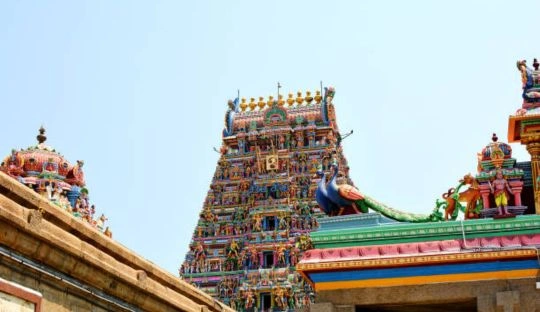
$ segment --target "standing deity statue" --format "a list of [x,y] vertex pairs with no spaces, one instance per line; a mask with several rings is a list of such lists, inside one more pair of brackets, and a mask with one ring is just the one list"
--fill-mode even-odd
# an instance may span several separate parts
[[499,215],[510,215],[507,209],[508,203],[508,196],[507,192],[512,195],[512,191],[506,179],[504,179],[503,175],[501,170],[497,170],[496,174],[496,178],[492,183],[488,181],[488,184],[491,192],[494,196],[496,205],[498,209]]

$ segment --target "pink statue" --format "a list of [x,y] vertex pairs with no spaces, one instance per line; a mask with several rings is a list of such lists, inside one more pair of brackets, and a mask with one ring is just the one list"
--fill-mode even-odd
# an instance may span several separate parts
[[492,183],[488,181],[491,193],[493,193],[495,200],[496,205],[498,209],[499,215],[512,215],[507,211],[508,201],[508,196],[506,192],[507,191],[512,195],[512,191],[506,179],[504,179],[503,175],[501,170],[497,170],[496,174],[496,178]]

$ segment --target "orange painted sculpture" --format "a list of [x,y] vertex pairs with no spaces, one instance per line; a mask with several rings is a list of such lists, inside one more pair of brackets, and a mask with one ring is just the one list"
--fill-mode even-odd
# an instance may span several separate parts
[[469,173],[463,177],[463,179],[459,181],[465,185],[469,185],[469,187],[466,191],[459,193],[459,201],[467,203],[465,211],[465,219],[478,218],[478,214],[476,211],[476,207],[477,203],[480,198],[479,184],[475,178]]

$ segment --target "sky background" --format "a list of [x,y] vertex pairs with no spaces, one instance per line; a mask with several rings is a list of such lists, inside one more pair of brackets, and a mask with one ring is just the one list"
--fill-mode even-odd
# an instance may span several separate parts
[[[476,173],[476,154],[489,142],[493,132],[506,142],[508,117],[521,106],[521,81],[514,62],[540,56],[538,33],[539,1],[146,1],[5,1],[0,2],[0,134],[0,154],[8,155],[12,148],[24,148],[35,144],[38,127],[45,125],[49,143],[73,163],[82,158],[91,201],[108,216],[115,240],[176,275],[186,251],[219,157],[212,147],[220,148],[226,102],[239,92],[245,98],[276,95],[276,83],[280,81],[284,93],[319,89],[320,83],[337,88],[334,102],[341,132],[355,131],[343,144],[353,181],[361,191],[400,210],[430,214],[436,199],[468,172]],[[523,146],[513,144],[514,156],[522,162],[530,158]]]

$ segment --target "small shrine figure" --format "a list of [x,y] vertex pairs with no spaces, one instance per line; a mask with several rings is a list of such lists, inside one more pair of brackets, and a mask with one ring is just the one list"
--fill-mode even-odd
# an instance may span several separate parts
[[507,191],[512,195],[512,191],[506,179],[504,179],[503,175],[501,170],[497,170],[496,174],[496,178],[492,183],[488,181],[488,184],[491,192],[494,196],[496,205],[500,216],[514,216],[508,212],[507,208],[508,202],[508,198]]
[[253,230],[256,231],[262,231],[262,216],[260,215],[256,215],[252,218],[254,218],[254,223]]
[[194,252],[194,258],[200,273],[203,270],[206,262],[206,252],[203,245],[199,242],[196,246]]
[[110,238],[112,238],[112,230],[111,232],[109,226],[107,226],[104,232],[104,235]]
[[285,254],[286,248],[287,250],[286,246],[283,245],[283,243],[280,243],[279,246],[276,247],[277,261],[278,265],[281,264],[285,265],[286,263]]
[[238,253],[239,247],[237,243],[233,238],[229,247],[228,253],[228,257],[233,258],[233,257],[236,258],[238,257]]
[[257,268],[259,263],[259,254],[256,247],[254,245],[250,247],[251,256],[250,263],[252,267],[253,268]]
[[286,290],[283,288],[279,286],[276,286],[275,290],[274,288],[274,296],[276,304],[281,310],[287,310],[288,308],[288,301],[286,297]]
[[245,308],[248,309],[252,308],[254,306],[255,300],[255,296],[253,292],[250,288],[248,288],[245,293]]
[[12,149],[10,157],[9,155],[0,166],[0,170],[5,172],[9,175],[13,177],[15,177],[19,176],[24,172],[23,167],[24,161],[20,155],[19,155],[15,149]]
[[283,214],[281,214],[280,217],[279,224],[279,228],[280,230],[289,229],[289,224],[288,224],[286,216]]
[[55,163],[53,158],[49,158],[48,161],[44,162],[42,166],[42,171],[45,173],[57,173],[58,167],[59,166]]
[[55,188],[52,190],[51,201],[55,202],[59,202],[60,197],[62,192],[62,189],[60,184],[57,184]]
[[298,261],[298,257],[299,251],[296,247],[292,247],[290,250],[290,265],[295,266],[297,266],[296,265]]
[[77,160],[77,164],[69,171],[66,177],[67,182],[81,187],[85,185],[84,178],[84,174],[82,170],[82,168],[84,165],[84,161],[80,160]]
[[[96,222],[96,226],[99,230],[103,230],[105,222],[108,220],[104,214],[101,214],[101,215]],[[94,205],[91,206],[94,207]]]
[[279,134],[278,141],[278,149],[281,150],[285,148],[285,137],[281,134],[280,136]]

